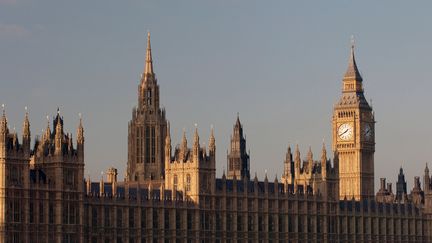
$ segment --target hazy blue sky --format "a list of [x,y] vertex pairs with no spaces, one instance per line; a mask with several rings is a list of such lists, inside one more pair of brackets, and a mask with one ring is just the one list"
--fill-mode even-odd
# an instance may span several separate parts
[[127,124],[131,117],[131,109],[137,102],[137,87],[144,64],[146,32],[151,30],[154,66],[160,86],[161,100],[171,124],[173,147],[180,141],[181,132],[184,127],[191,142],[194,122],[198,124],[201,140],[207,143],[211,123],[215,126],[217,150],[217,176],[221,175],[226,163],[226,151],[238,111],[247,137],[247,146],[251,152],[251,173],[257,172],[262,180],[266,168],[271,180],[282,172],[287,145],[299,143],[303,157],[311,145],[315,158],[319,158],[323,138],[330,150],[332,108],[341,93],[341,79],[346,69],[351,35],[355,35],[357,64],[362,72],[367,100],[372,99],[377,121],[376,130],[375,178],[377,183],[381,176],[395,182],[399,167],[403,165],[411,189],[414,175],[422,175],[425,165],[432,157],[431,64],[432,48],[432,1],[249,1],[235,0],[159,1],[125,0],[84,1],[34,0],[0,0],[0,102],[6,104],[10,127],[16,126],[20,134],[25,105],[29,107],[33,137],[46,127],[46,115],[54,116],[58,105],[65,120],[66,131],[75,133],[78,122],[78,113],[83,113],[86,139],[86,171],[95,179],[110,166],[118,167],[122,177],[126,166],[127,150]]

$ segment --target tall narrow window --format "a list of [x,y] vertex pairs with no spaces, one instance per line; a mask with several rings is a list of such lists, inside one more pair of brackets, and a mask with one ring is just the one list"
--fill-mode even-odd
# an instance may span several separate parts
[[144,127],[142,126],[141,125],[139,130],[140,132],[138,136],[139,136],[140,144],[139,142],[140,150],[140,155],[139,153],[140,159],[140,163],[143,163],[144,159],[144,150],[143,152],[144,148]]
[[191,178],[190,174],[187,174],[186,179],[186,191],[190,191],[191,187]]
[[156,148],[155,135],[155,128],[153,125],[151,128],[151,159],[152,163],[155,163]]
[[178,179],[177,175],[174,175],[173,182],[173,184],[174,194],[177,190],[178,183]]
[[140,153],[139,138],[139,129],[140,128],[136,127],[136,132],[135,130],[136,138],[136,154],[135,152],[136,158],[136,162],[139,163]]
[[146,138],[145,159],[146,163],[149,163],[150,161],[150,134],[151,136],[150,131],[150,126],[146,126],[146,133],[145,131]]
[[148,89],[146,93],[147,104],[150,105],[152,105],[152,94],[151,89]]

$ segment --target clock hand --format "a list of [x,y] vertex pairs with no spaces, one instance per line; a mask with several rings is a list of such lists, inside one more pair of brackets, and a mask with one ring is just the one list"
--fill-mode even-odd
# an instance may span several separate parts
[[343,133],[339,134],[341,136],[348,132],[349,130],[350,129],[346,129]]

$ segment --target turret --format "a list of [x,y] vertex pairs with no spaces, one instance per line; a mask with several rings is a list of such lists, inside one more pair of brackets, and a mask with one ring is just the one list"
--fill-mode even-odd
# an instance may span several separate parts
[[167,126],[167,134],[165,140],[165,167],[169,166],[166,164],[169,163],[170,163],[171,157],[171,143],[170,128],[170,124],[168,121]]
[[295,153],[294,165],[295,173],[294,178],[295,176],[295,178],[299,176],[300,174],[301,161],[299,148],[297,143]]
[[58,114],[57,119],[57,121],[55,129],[55,155],[62,155],[62,150],[63,140],[62,142],[63,136],[63,129],[61,121],[60,123],[60,118]]
[[396,185],[396,200],[400,201],[403,200],[403,195],[406,195],[407,193],[407,184],[405,180],[405,177],[403,172],[403,168],[401,166],[400,168],[398,178]]
[[197,126],[195,126],[194,138],[193,149],[193,160],[197,162],[199,162],[199,150],[200,152],[199,138]]
[[213,125],[211,128],[211,132],[209,140],[209,154],[210,156],[214,156],[216,152],[216,147],[215,143],[214,130]]
[[28,117],[27,106],[24,120],[23,125],[23,135],[22,142],[23,150],[26,156],[29,156],[30,154],[30,146],[31,138],[30,127],[30,123]]
[[107,177],[107,181],[108,183],[112,183],[117,182],[117,180],[118,172],[116,168],[112,167],[110,167],[107,171],[106,173]]
[[49,116],[47,116],[47,126],[43,135],[42,139],[43,143],[45,143],[50,142],[51,136],[51,131],[49,119]]
[[429,192],[430,190],[430,180],[429,171],[427,163],[426,162],[426,166],[424,172],[424,190],[425,192]]
[[69,132],[67,136],[68,140],[67,144],[68,148],[68,151],[71,152],[74,150],[73,145],[73,141],[71,132],[70,134]]
[[6,142],[9,131],[8,131],[6,114],[5,112],[4,105],[2,105],[3,109],[3,112],[0,124],[0,157],[4,157],[6,154]]
[[79,124],[77,130],[77,151],[78,157],[80,162],[84,162],[84,130],[82,122],[82,118],[81,114],[79,114],[80,118],[79,120]]
[[326,178],[327,174],[327,157],[326,150],[324,142],[322,146],[321,163],[321,173],[323,178]]
[[419,205],[423,203],[424,201],[424,193],[421,188],[420,177],[416,176],[415,178],[414,176],[414,186],[412,190],[411,191],[411,198],[414,204]]
[[313,154],[311,148],[312,147],[309,147],[308,156],[307,154],[308,166],[308,173],[312,174],[313,166],[314,163],[313,158]]
[[[286,184],[291,184],[294,177],[294,164],[292,156],[292,154],[290,146],[288,146],[286,156],[284,163],[284,172],[282,176],[282,182]],[[287,188],[287,186],[284,187]]]
[[186,160],[187,150],[188,152],[187,143],[187,142],[185,130],[183,130],[183,134],[181,143],[180,152],[180,160],[182,161]]
[[103,197],[105,193],[105,189],[104,185],[103,174],[102,174],[99,187],[100,197]]
[[246,140],[243,135],[243,128],[237,113],[237,118],[234,126],[233,127],[233,133],[231,139],[230,151],[227,157],[228,170],[227,177],[231,179],[235,173],[240,178],[245,176],[250,179],[249,159],[250,159],[249,155],[246,151]]

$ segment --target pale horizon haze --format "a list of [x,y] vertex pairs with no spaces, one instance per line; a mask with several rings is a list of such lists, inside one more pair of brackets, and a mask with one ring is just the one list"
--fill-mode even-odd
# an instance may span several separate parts
[[356,61],[362,75],[366,99],[372,102],[376,120],[375,185],[377,189],[380,177],[386,177],[388,182],[395,183],[400,166],[404,168],[409,192],[412,188],[414,176],[423,176],[425,164],[432,161],[432,78],[432,28],[431,1],[248,1],[244,0],[198,1],[141,1],[137,0],[115,1],[0,0],[0,102],[5,104],[9,127],[15,127],[20,137],[26,105],[30,116],[32,139],[46,128],[46,116],[54,117],[58,106],[65,121],[65,132],[73,132],[74,142],[79,119],[78,114],[82,112],[85,132],[85,174],[96,180],[100,180],[101,172],[114,165],[119,171],[119,178],[123,180],[127,158],[127,128],[133,108],[137,103],[137,89],[144,66],[147,31],[150,31],[154,68],[160,87],[160,99],[171,125],[173,147],[180,142],[182,130],[186,130],[188,141],[192,143],[194,124],[198,125],[200,142],[207,144],[211,125],[214,125],[217,150],[217,177],[221,176],[226,164],[226,155],[234,123],[238,112],[243,126],[251,156],[251,177],[256,173],[261,181],[266,170],[270,181],[281,176],[287,145],[298,145],[304,158],[310,145],[316,159],[320,158],[322,142],[326,144],[327,154],[331,155],[331,122],[333,105],[339,99],[343,75],[347,67],[352,34],[355,39]]

